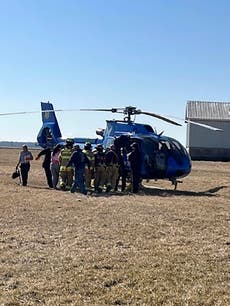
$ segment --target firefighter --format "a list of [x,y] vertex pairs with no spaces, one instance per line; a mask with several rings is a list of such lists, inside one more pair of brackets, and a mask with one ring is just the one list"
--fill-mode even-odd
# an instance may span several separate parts
[[82,194],[86,195],[87,193],[87,191],[85,187],[84,176],[84,175],[86,164],[89,168],[90,166],[90,162],[88,158],[85,153],[83,153],[78,144],[75,148],[75,151],[73,152],[67,165],[67,167],[73,165],[75,169],[74,174],[75,179],[74,180],[73,184],[71,187],[70,192],[73,193],[75,192],[77,188],[79,188]]
[[139,189],[139,186],[141,178],[141,156],[138,143],[134,142],[131,146],[132,151],[128,154],[128,160],[130,163],[131,170],[132,186],[132,192],[134,193],[138,193]]
[[86,189],[90,189],[92,187],[91,184],[93,180],[94,176],[95,158],[94,154],[92,151],[92,147],[91,143],[87,142],[86,142],[84,146],[83,152],[87,157],[90,163],[89,167],[86,163],[84,175],[85,177],[85,185]]
[[114,145],[112,145],[108,150],[105,155],[105,160],[107,177],[106,188],[106,192],[109,192],[110,190],[115,191],[116,189],[116,185],[119,175],[119,158],[116,152],[116,149]]
[[60,186],[61,190],[70,190],[71,187],[73,183],[74,168],[72,166],[68,166],[67,168],[67,165],[74,150],[73,151],[73,146],[74,142],[73,139],[68,138],[66,141],[65,147],[61,150],[61,152],[59,156],[60,164],[60,171],[59,175],[60,181]]
[[127,151],[126,147],[122,147],[120,151],[120,169],[121,185],[121,191],[125,191],[126,187],[127,178],[128,178],[131,169],[130,168],[130,164],[128,160]]
[[94,187],[95,191],[101,193],[103,190],[106,178],[105,161],[105,153],[101,144],[98,144],[96,148],[96,152],[94,153],[95,161],[95,176]]

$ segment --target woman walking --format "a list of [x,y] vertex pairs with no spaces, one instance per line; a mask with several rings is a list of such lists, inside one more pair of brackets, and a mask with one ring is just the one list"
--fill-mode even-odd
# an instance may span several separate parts
[[20,165],[22,181],[22,185],[27,187],[28,175],[30,168],[30,161],[33,160],[33,156],[31,152],[28,149],[27,145],[23,145],[22,148],[23,149],[20,153],[19,156],[19,160],[17,165],[16,168]]
[[51,160],[50,168],[52,176],[52,180],[53,188],[56,189],[57,189],[58,180],[59,180],[60,163],[59,159],[59,155],[61,151],[61,145],[59,144],[57,144],[54,148],[52,153]]

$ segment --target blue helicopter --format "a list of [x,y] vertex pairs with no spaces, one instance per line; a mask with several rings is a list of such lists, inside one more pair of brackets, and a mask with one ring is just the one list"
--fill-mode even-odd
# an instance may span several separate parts
[[[115,143],[118,149],[125,147],[129,151],[133,142],[138,143],[142,158],[141,167],[141,177],[148,180],[152,179],[156,180],[161,179],[167,179],[173,183],[175,190],[180,179],[188,175],[191,170],[191,159],[186,149],[176,139],[158,134],[154,130],[150,125],[146,124],[137,123],[132,120],[132,116],[143,114],[154,117],[175,125],[182,126],[179,123],[154,113],[142,111],[133,106],[129,106],[124,108],[98,109],[81,109],[81,111],[105,111],[115,113],[120,113],[124,114],[124,120],[106,120],[106,129],[100,129],[96,130],[97,135],[101,136],[101,138],[73,138],[75,144],[82,144],[86,142],[90,142],[94,146],[101,143],[105,149]],[[42,147],[53,146],[59,143],[65,145],[65,139],[62,139],[62,135],[58,123],[55,112],[64,110],[54,110],[52,103],[41,102],[42,118],[43,124],[38,134],[37,138],[38,144]]]

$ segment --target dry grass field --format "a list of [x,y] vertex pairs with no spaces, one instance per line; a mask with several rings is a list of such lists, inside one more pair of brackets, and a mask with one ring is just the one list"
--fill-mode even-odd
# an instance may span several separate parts
[[17,160],[19,150],[11,149],[0,149],[0,305],[115,305],[210,306],[230,306],[229,274],[230,244],[229,228],[230,178],[230,164],[218,162],[193,162],[193,171],[175,191],[169,182],[149,182],[140,194],[108,194],[85,196],[80,194],[51,190],[46,187],[41,161],[33,161],[29,177],[29,186],[23,187],[10,178]]

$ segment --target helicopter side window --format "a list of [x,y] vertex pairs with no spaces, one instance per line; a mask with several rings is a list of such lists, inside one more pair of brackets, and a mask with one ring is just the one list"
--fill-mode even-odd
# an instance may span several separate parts
[[172,142],[175,146],[175,148],[176,146],[178,150],[181,150],[181,148],[177,142],[173,141]]
[[178,142],[174,140],[172,140],[172,142],[181,153],[182,154],[187,155],[187,152],[185,148]]
[[168,153],[169,150],[171,150],[171,147],[169,142],[165,141],[164,142],[160,142],[159,145],[159,149],[161,152]]
[[114,144],[114,138],[112,137],[108,137],[107,141],[106,142],[105,147],[107,148]]

